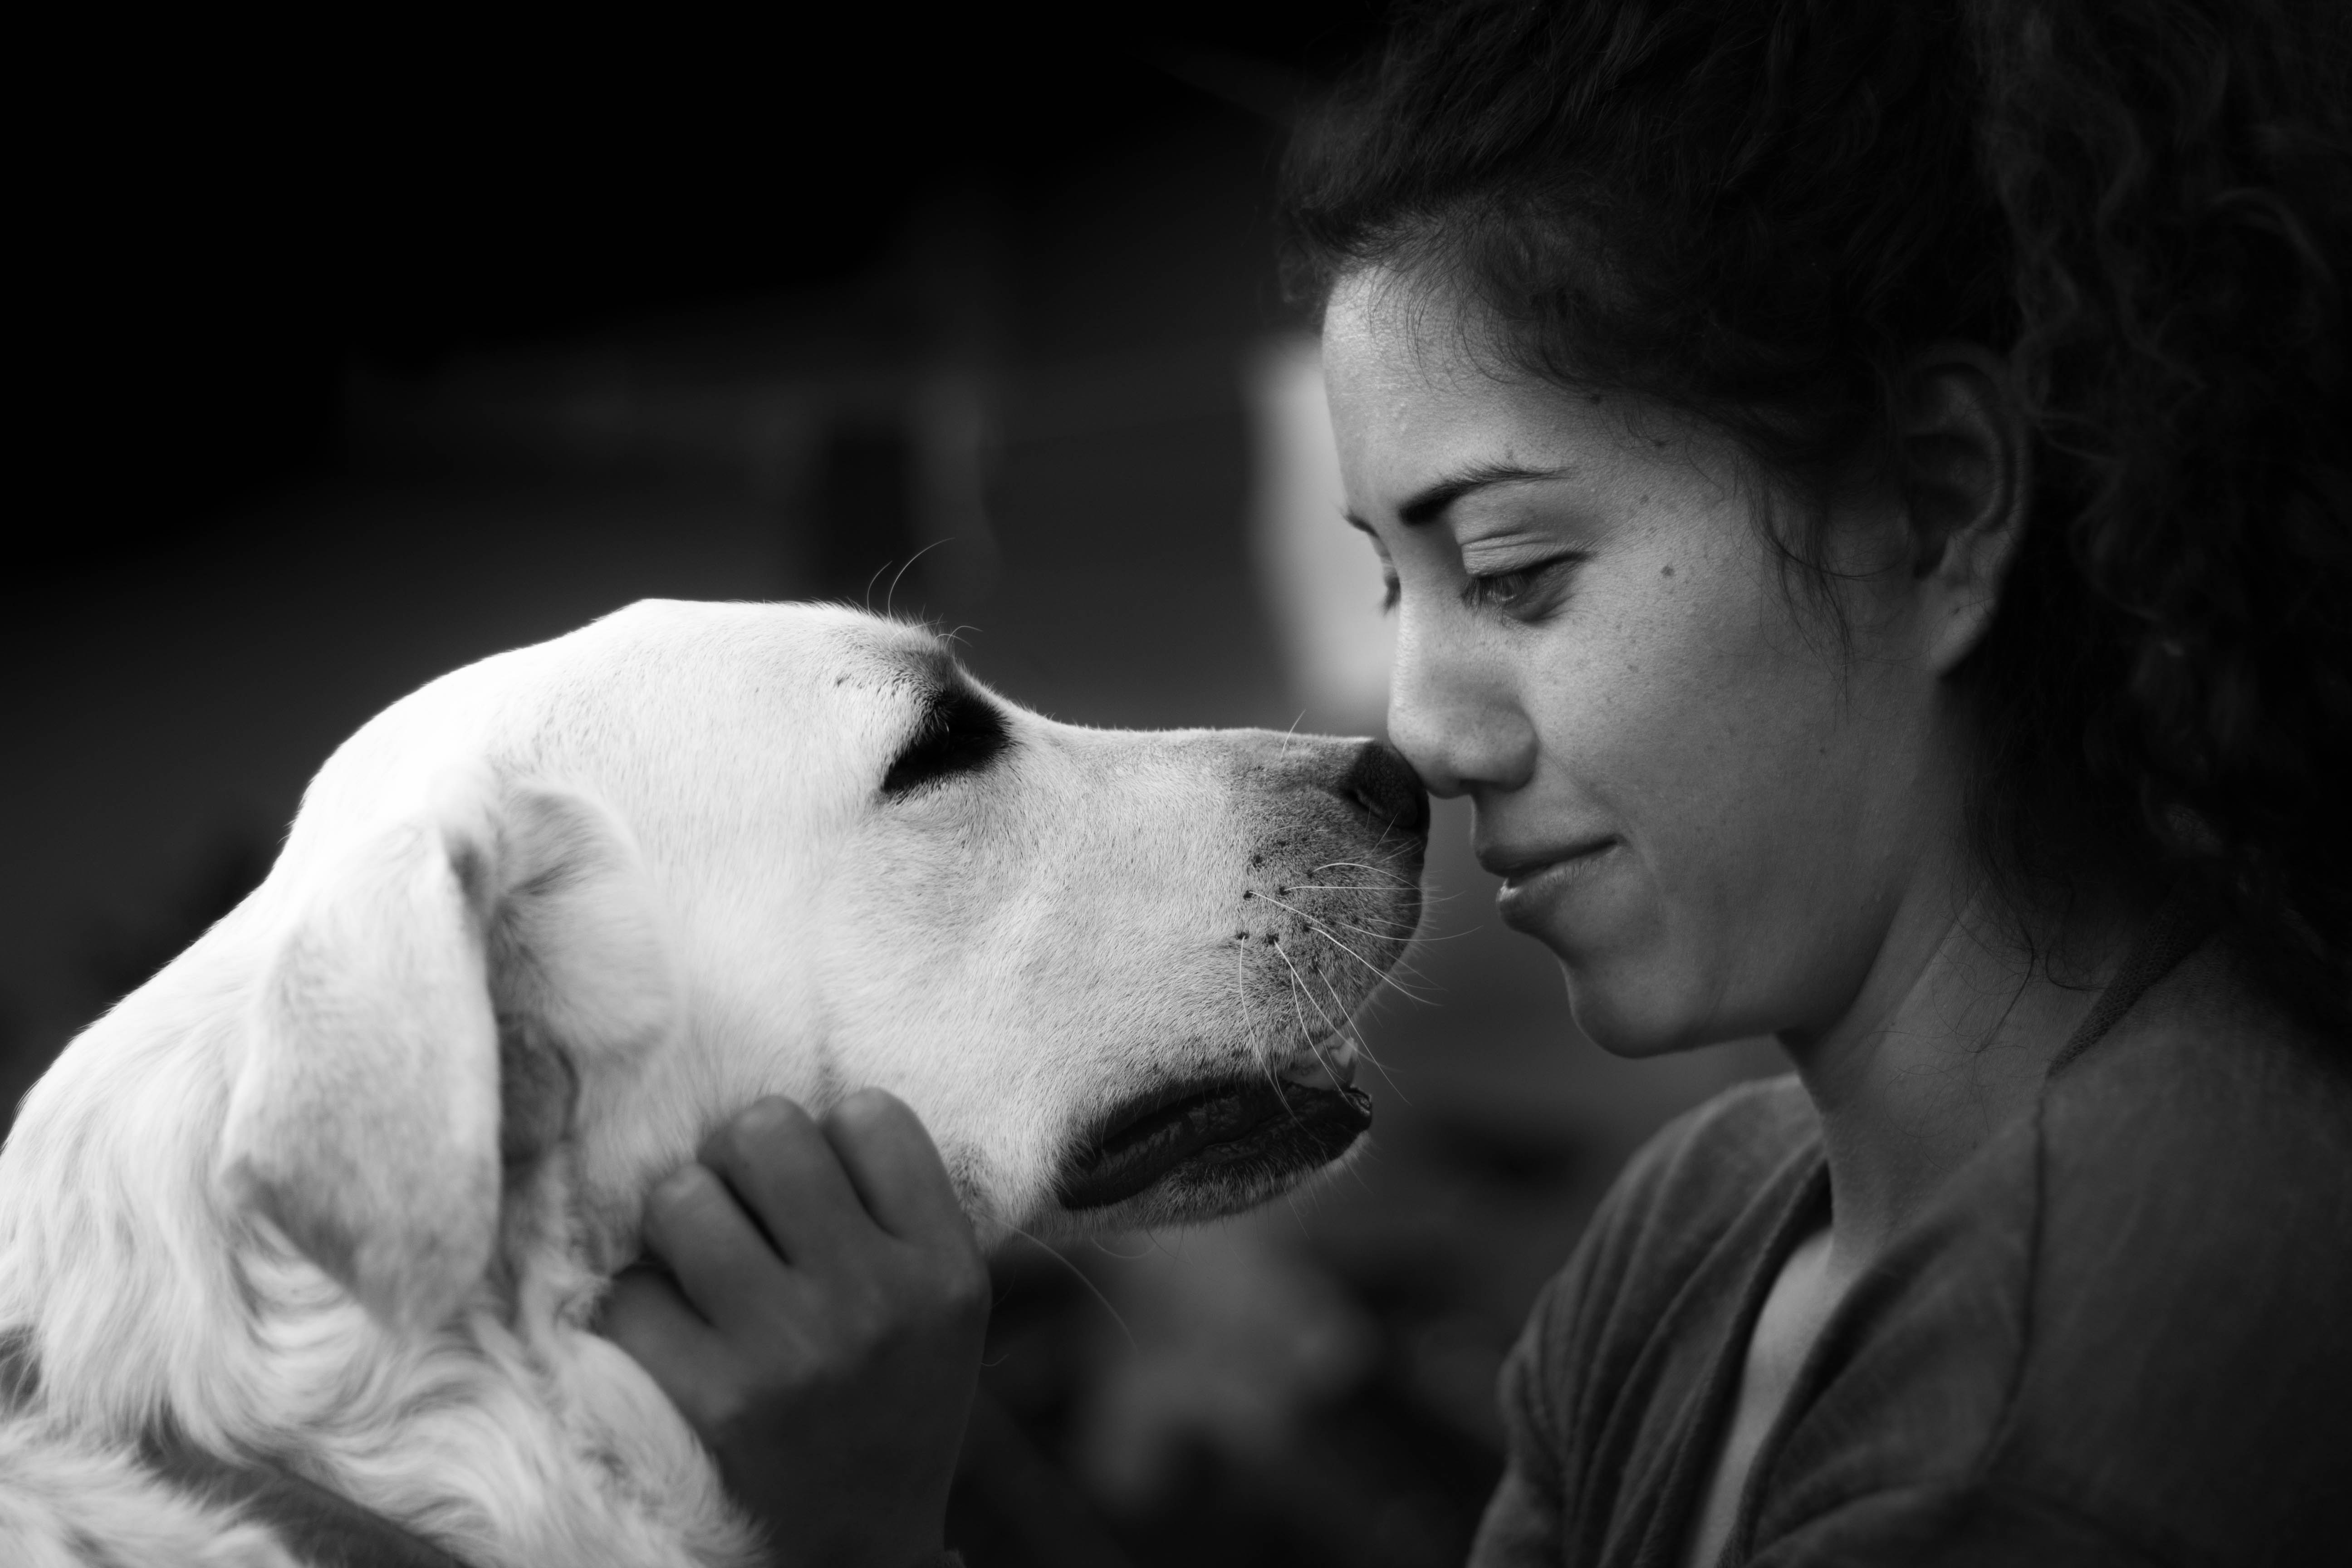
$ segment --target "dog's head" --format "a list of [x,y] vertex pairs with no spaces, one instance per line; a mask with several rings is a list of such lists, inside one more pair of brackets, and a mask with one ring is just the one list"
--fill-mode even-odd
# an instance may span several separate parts
[[[458,671],[396,705],[348,742],[316,780],[264,896],[276,934],[232,1097],[221,1167],[230,1188],[392,1321],[430,1321],[467,1295],[522,1226],[566,1225],[609,1269],[632,1244],[641,1194],[722,1119],[772,1091],[822,1106],[850,1088],[876,1084],[906,1099],[932,1131],[983,1234],[1186,1220],[1258,1203],[1341,1155],[1368,1121],[1351,1071],[1350,1016],[1399,957],[1416,922],[1426,801],[1401,758],[1375,743],[1238,731],[1118,732],[1059,725],[980,689],[928,632],[833,606],[643,604],[566,637]],[[530,1199],[560,1167],[562,1216],[530,1218]]]

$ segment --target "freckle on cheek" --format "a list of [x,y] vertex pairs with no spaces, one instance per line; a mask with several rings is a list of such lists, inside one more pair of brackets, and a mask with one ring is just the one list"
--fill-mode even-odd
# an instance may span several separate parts
[[1662,576],[1671,578],[1675,574],[1675,567],[1669,563],[1662,568]]

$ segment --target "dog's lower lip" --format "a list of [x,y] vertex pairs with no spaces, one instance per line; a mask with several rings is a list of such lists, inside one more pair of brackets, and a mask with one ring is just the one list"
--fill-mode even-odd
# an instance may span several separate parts
[[1308,1153],[1300,1168],[1336,1158],[1370,1124],[1370,1098],[1350,1086],[1319,1089],[1287,1079],[1279,1086],[1265,1079],[1175,1087],[1134,1101],[1069,1163],[1059,1184],[1062,1205],[1072,1211],[1108,1206],[1146,1191],[1184,1166],[1229,1164],[1266,1157],[1286,1140]]

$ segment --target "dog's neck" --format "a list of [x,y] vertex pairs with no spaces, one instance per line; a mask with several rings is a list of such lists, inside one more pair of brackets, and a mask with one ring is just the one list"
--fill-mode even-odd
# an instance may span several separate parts
[[421,1529],[470,1563],[731,1563],[751,1542],[696,1438],[640,1367],[585,1328],[603,1283],[572,1205],[569,1153],[562,1144],[525,1152],[501,1210],[499,1259],[457,1311],[426,1333],[391,1331],[281,1236],[227,1205],[215,1182],[217,1144],[251,984],[201,944],[79,1038],[27,1101],[0,1160],[0,1338],[19,1346],[44,1421],[127,1448],[168,1427],[196,1451],[236,1465],[268,1458],[377,1514]]

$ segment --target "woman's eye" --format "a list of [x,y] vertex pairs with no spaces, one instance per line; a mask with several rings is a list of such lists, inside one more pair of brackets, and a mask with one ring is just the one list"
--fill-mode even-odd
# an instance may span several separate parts
[[1471,574],[1463,591],[1464,603],[1473,607],[1495,609],[1522,619],[1539,617],[1557,607],[1570,569],[1585,558],[1580,553],[1572,553],[1503,572]]

